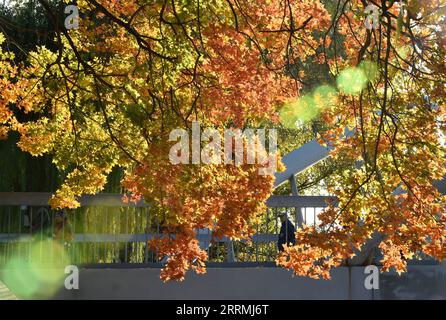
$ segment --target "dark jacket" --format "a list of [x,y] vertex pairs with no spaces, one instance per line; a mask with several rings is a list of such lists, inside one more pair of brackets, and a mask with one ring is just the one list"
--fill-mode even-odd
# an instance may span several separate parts
[[283,251],[283,245],[286,244],[290,244],[295,245],[296,242],[295,237],[295,228],[293,224],[287,219],[286,221],[282,223],[278,240],[278,247],[279,251]]

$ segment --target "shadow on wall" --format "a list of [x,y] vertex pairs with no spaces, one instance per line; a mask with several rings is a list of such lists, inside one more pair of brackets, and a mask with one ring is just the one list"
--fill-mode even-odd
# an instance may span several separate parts
[[381,274],[380,289],[380,298],[387,300],[422,300],[426,299],[433,300],[442,300],[446,299],[446,271],[444,266],[441,265],[437,266],[409,266],[409,272],[399,276],[395,273],[385,274]]

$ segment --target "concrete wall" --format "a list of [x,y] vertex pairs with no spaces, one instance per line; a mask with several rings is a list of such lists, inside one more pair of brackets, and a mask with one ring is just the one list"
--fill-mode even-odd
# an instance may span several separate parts
[[187,300],[204,299],[265,299],[269,300],[280,299],[446,299],[446,265],[432,265],[430,266],[409,266],[409,273],[399,276],[394,273],[380,274],[379,283],[379,290],[365,290],[364,281],[367,275],[362,267],[345,267],[334,270],[330,281],[316,280],[292,276],[291,272],[278,268],[209,268],[207,275],[197,275],[189,272],[185,281],[181,283],[162,283],[159,279],[159,269],[83,269],[80,273],[80,290],[70,291],[63,289],[57,294],[56,299],[183,299]]
[[185,281],[181,283],[163,283],[159,278],[159,269],[98,269],[82,270],[80,274],[80,287],[78,291],[61,290],[56,298],[63,299],[91,299],[95,298],[104,299],[330,299],[328,298],[348,299],[348,273],[347,269],[337,270],[333,273],[333,280],[329,282],[294,277],[287,271],[277,268],[229,268],[225,269],[213,268],[208,270],[207,275],[197,275],[189,272]]
[[159,280],[159,268],[88,268],[80,269],[80,277],[79,290],[60,289],[53,299],[179,299],[183,300],[214,299],[232,300],[251,299],[279,300],[296,299],[446,299],[446,265],[409,266],[409,272],[400,276],[394,273],[379,274],[379,290],[367,290],[364,285],[364,281],[369,274],[364,274],[364,267],[342,267],[333,271],[331,281],[317,280],[292,276],[291,272],[276,267],[248,268],[209,268],[206,275],[188,274],[185,281],[180,283],[164,283]]

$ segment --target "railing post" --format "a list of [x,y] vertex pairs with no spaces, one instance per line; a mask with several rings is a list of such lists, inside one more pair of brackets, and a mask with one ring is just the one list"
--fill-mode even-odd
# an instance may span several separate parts
[[[150,219],[150,207],[146,209],[146,219],[147,219],[146,223],[145,234],[148,234],[150,230],[149,231]],[[145,244],[144,259],[144,263],[148,263],[149,248],[148,247],[148,242],[146,239]]]
[[227,262],[235,262],[235,257],[233,243],[230,239],[228,239],[227,244]]
[[[303,222],[304,222],[301,208],[297,207],[295,207],[296,218],[297,226],[298,228],[302,228]],[[297,185],[296,179],[294,175],[293,174],[290,178],[291,187],[292,193],[294,196],[298,196],[299,195]]]

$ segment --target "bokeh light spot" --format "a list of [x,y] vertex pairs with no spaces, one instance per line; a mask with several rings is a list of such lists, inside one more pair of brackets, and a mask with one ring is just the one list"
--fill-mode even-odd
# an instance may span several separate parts
[[314,99],[310,96],[303,96],[295,101],[287,104],[281,109],[280,114],[281,124],[288,128],[295,128],[302,124],[307,122],[317,117],[320,110],[317,104]]
[[365,87],[368,80],[366,75],[364,71],[360,68],[349,68],[344,70],[343,70],[337,79],[337,85],[339,90],[347,94],[357,94],[361,92]]
[[68,257],[63,246],[55,241],[47,240],[36,241],[31,244],[28,255],[12,257],[6,264],[3,273],[4,282],[15,294],[21,298],[29,299],[34,298],[44,299],[52,297],[63,285],[64,273],[65,266],[70,264]]
[[376,64],[370,61],[362,61],[360,65],[361,71],[362,69],[368,81],[372,81],[375,80],[378,75],[378,68]]
[[330,109],[336,106],[336,105],[338,101],[338,94],[336,90],[332,87],[328,85],[324,85],[320,86],[314,91],[313,98],[317,106],[321,109]]

